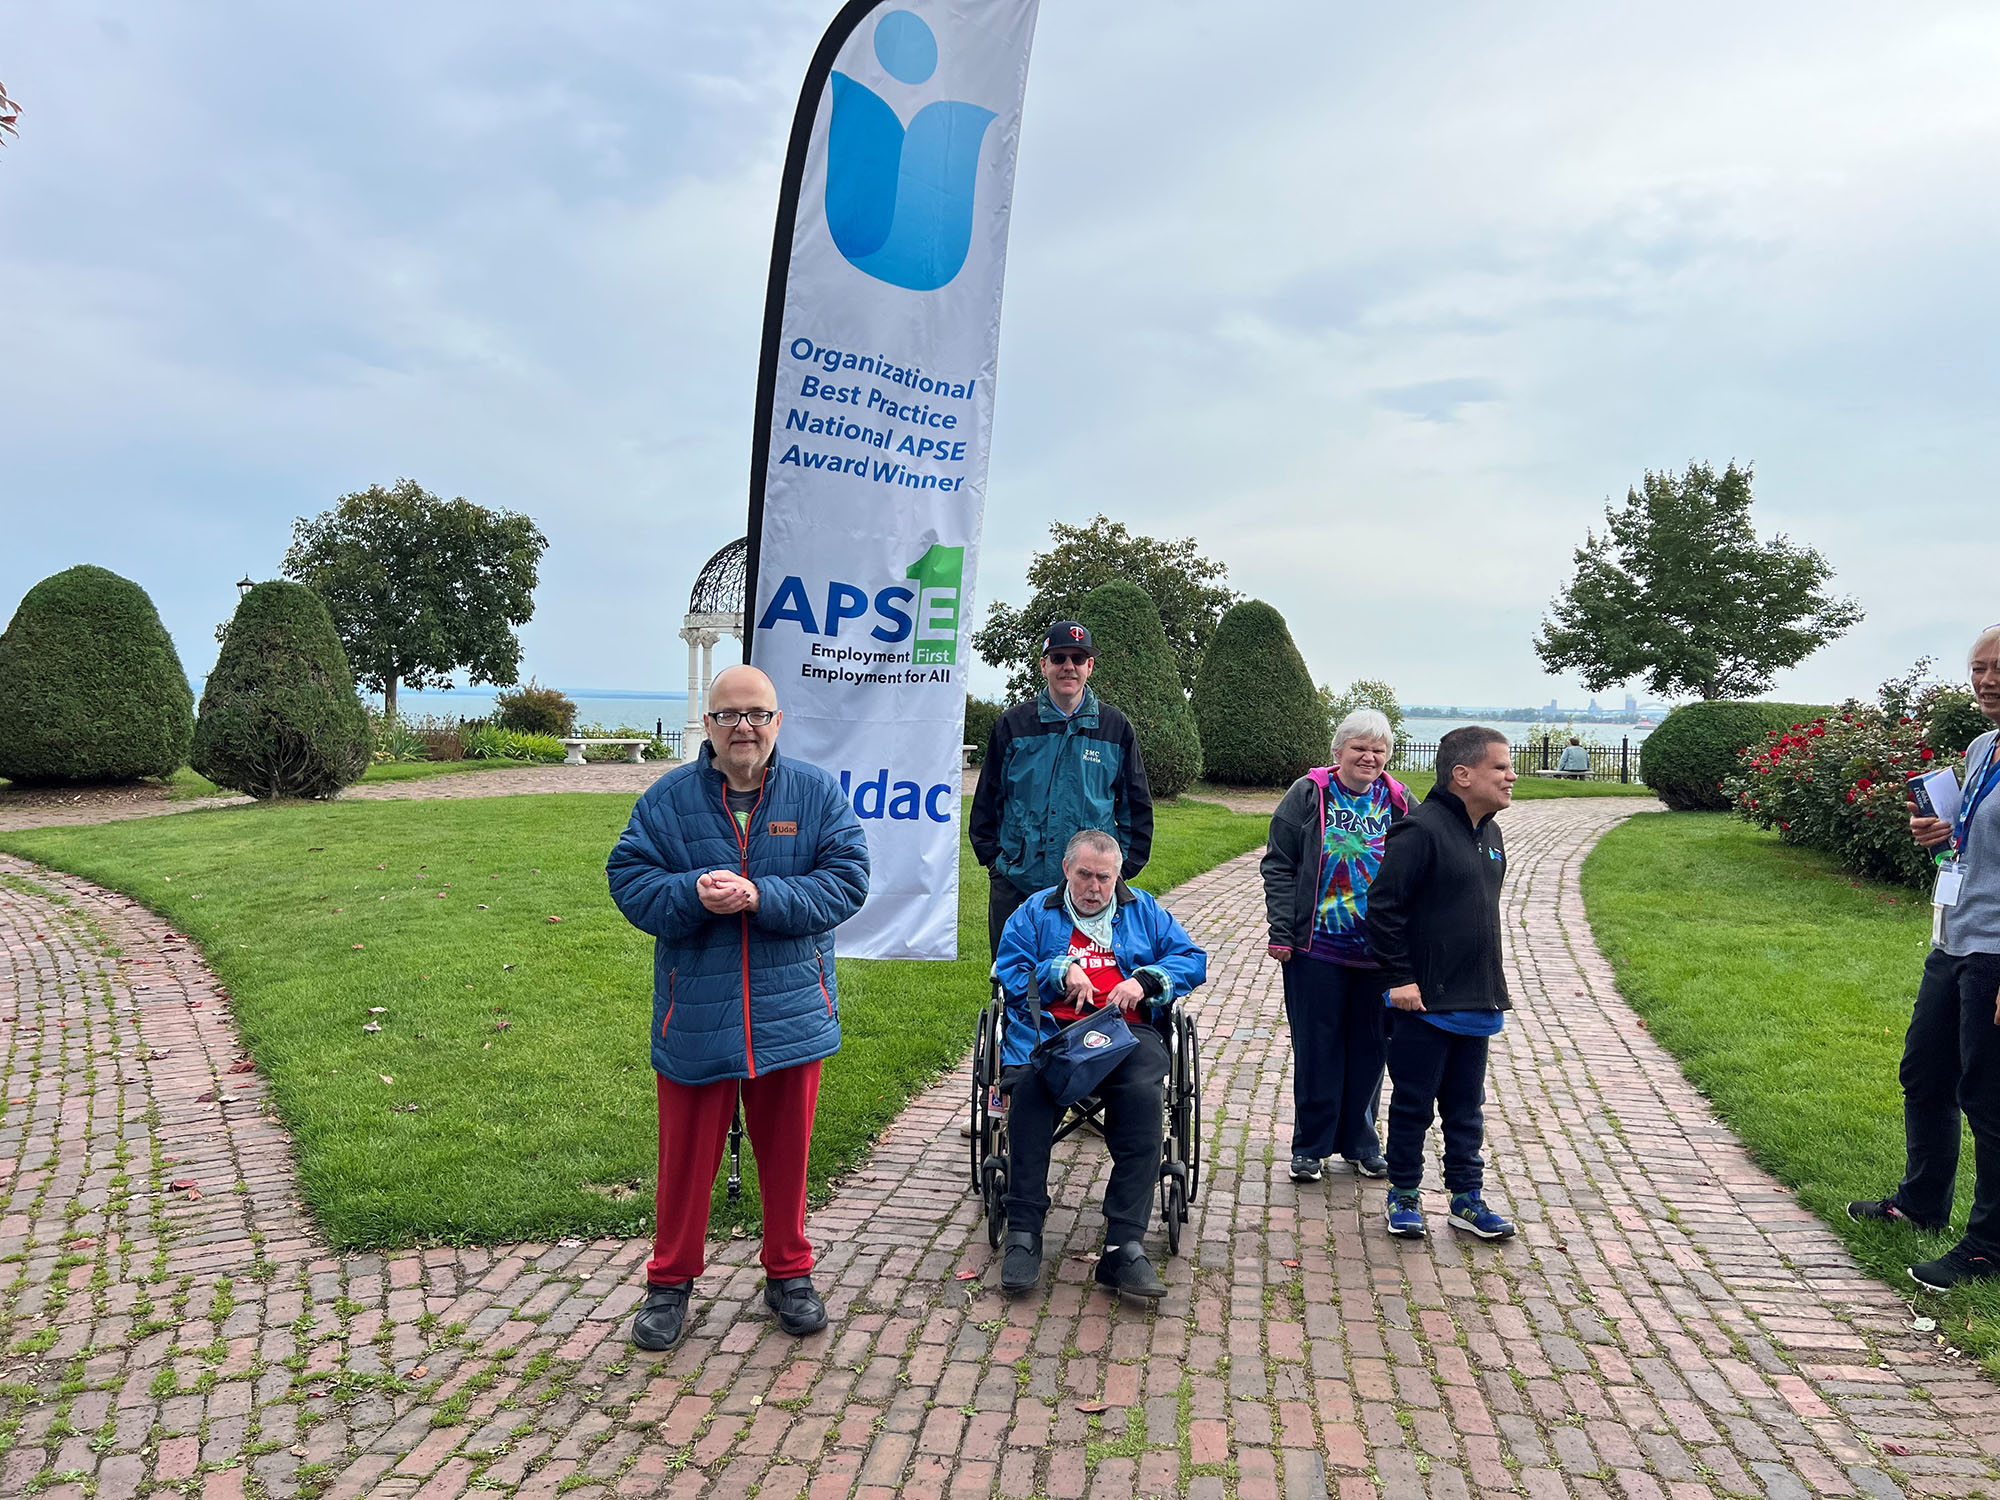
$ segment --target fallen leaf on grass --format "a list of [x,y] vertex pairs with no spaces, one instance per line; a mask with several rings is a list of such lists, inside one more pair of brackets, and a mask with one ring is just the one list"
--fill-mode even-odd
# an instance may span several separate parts
[[247,1074],[255,1071],[255,1064],[253,1060],[248,1058],[243,1058],[232,1064],[225,1072],[232,1074]]
[[511,1028],[511,1022],[505,1020],[501,1020],[495,1023],[495,1031],[503,1031]]
[[308,848],[306,852],[324,852],[324,846],[314,846]]
[[444,891],[440,891],[436,893],[436,899],[445,899],[448,893]]
[[191,1188],[186,1193],[186,1199],[191,1202],[200,1201],[203,1196],[201,1192],[198,1188]]
[[375,1015],[386,1013],[387,1007],[376,1006],[368,1008],[368,1014]]
[[395,1079],[390,1075],[383,1074],[378,1076],[385,1085],[393,1085]]
[[382,870],[386,868],[386,865],[382,863],[378,863],[376,867],[378,870]]
[[492,1043],[489,1041],[482,1044],[482,1050],[490,1050]]
[[360,951],[364,948],[364,944],[360,943],[356,943],[352,945],[352,950],[356,951]]
[[552,924],[559,924],[562,920],[561,916],[551,915],[546,920]]
[[365,1024],[362,1028],[364,1032],[371,1033],[378,1033],[383,1029],[379,1023],[371,1021]]
[[503,964],[503,971],[510,971],[516,968],[518,966],[512,962],[507,964]]
[[332,914],[339,914],[345,911],[343,908],[331,908]]
[[419,1112],[420,1106],[414,1102],[408,1104],[393,1106],[391,1112],[402,1113],[412,1113]]
[[487,910],[491,908],[486,904],[482,903],[478,904],[477,909],[482,910]]

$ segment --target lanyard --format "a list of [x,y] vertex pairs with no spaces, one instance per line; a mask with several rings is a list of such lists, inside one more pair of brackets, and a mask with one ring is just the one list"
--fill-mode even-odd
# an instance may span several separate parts
[[1996,785],[1996,772],[2000,772],[2000,759],[1996,759],[1994,750],[2000,739],[1996,739],[1989,746],[1975,787],[1971,779],[1969,765],[1967,788],[1953,830],[1953,851],[1963,856],[1973,817]]

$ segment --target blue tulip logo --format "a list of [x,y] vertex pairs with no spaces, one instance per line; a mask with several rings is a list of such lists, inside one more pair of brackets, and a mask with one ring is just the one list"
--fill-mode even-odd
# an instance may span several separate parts
[[[827,223],[837,248],[852,265],[878,280],[914,291],[931,291],[949,284],[962,268],[969,249],[979,155],[993,112],[965,101],[935,101],[920,108],[905,128],[892,105],[865,85],[835,70],[825,203]],[[904,84],[920,85],[934,74],[939,50],[933,30],[912,11],[887,12],[875,26],[874,51],[885,72]]]

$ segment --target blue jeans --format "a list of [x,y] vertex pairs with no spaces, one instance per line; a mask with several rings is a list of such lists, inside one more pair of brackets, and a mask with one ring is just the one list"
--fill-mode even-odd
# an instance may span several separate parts
[[1282,965],[1285,1004],[1293,1051],[1295,1121],[1292,1139],[1292,1156],[1320,1159],[1337,1155],[1356,1161],[1374,1157],[1380,1149],[1375,1124],[1380,1099],[1384,1050],[1384,1011],[1380,971],[1342,965],[1298,955]]
[[1387,1161],[1391,1188],[1415,1191],[1423,1181],[1425,1137],[1435,1112],[1442,1128],[1444,1185],[1451,1194],[1478,1191],[1483,1187],[1483,1104],[1489,1037],[1456,1035],[1427,1022],[1417,1013],[1397,1014],[1387,1051],[1388,1074],[1394,1085],[1388,1117]]

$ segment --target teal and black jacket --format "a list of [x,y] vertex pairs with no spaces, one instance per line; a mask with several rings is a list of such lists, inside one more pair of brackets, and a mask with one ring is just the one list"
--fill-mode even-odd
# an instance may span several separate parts
[[1132,726],[1122,711],[1101,702],[1087,686],[1076,713],[1065,718],[1045,688],[1034,700],[1010,708],[994,725],[972,804],[968,835],[978,862],[1025,894],[1061,884],[1061,859],[1068,840],[1081,829],[1096,828],[1115,835],[1124,855],[1121,875],[1129,881],[1149,859],[1153,830],[1152,796]]

